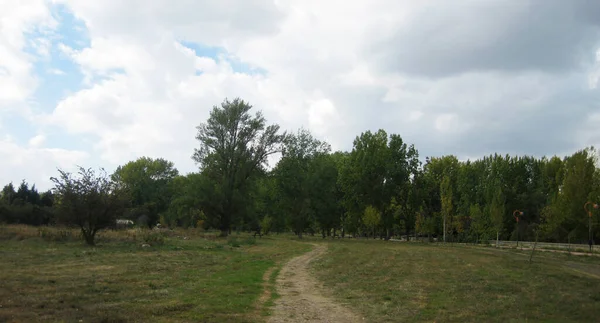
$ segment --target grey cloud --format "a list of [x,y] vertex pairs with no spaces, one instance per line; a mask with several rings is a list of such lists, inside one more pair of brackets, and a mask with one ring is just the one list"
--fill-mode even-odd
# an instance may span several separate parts
[[576,0],[571,1],[557,0],[498,1],[468,1],[452,2],[441,1],[432,6],[423,7],[405,24],[401,24],[396,33],[389,39],[379,41],[368,51],[380,60],[379,69],[429,77],[441,77],[464,72],[479,70],[514,71],[529,70],[540,70],[559,73],[587,66],[593,62],[596,50],[599,44],[600,2],[596,1]]
[[[459,117],[470,126],[464,133],[448,136],[427,130],[432,130],[426,119],[421,121],[422,127],[419,137],[415,137],[416,144],[423,156],[428,155],[437,156],[445,154],[455,154],[461,157],[480,157],[491,153],[545,156],[575,151],[593,143],[589,142],[582,142],[579,137],[579,132],[587,126],[585,121],[592,113],[599,111],[600,93],[594,90],[588,90],[577,87],[578,83],[574,77],[565,81],[558,86],[548,89],[549,94],[531,106],[525,106],[517,100],[496,102],[479,110],[471,112],[458,112]],[[596,129],[587,129],[593,133]]]
[[93,27],[94,36],[101,37],[112,35],[119,35],[126,31],[128,35],[137,38],[154,38],[165,32],[174,32],[183,36],[186,41],[207,40],[216,43],[222,38],[231,34],[248,35],[268,34],[277,31],[280,21],[285,17],[284,13],[278,10],[273,1],[265,0],[224,0],[216,1],[206,0],[150,1],[134,0],[125,2],[110,0],[95,2],[87,2],[66,0],[77,13],[77,15]]

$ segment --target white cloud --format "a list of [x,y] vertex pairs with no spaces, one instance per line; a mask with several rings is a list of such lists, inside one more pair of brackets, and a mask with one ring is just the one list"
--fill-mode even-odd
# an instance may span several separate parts
[[52,17],[44,0],[3,0],[0,12],[0,70],[4,70],[0,75],[0,108],[11,108],[27,100],[37,87],[38,83],[36,78],[32,73],[33,64],[35,57],[25,52],[26,48],[29,44],[40,55],[48,55],[49,43],[43,36],[32,38],[29,43],[25,39],[26,34],[36,31],[42,32],[55,27],[56,23]]
[[48,69],[47,72],[51,74],[58,75],[65,75],[65,72],[57,68],[50,68],[52,69]]
[[[57,167],[69,171],[73,171],[76,164],[86,166],[89,156],[87,152],[53,148],[39,148],[34,145],[31,147],[22,147],[9,138],[0,139],[0,168],[3,170],[0,174],[0,183],[4,185],[12,181],[14,184],[18,184],[23,179],[42,190],[50,189],[52,185],[49,177],[57,175]],[[39,137],[34,137],[31,141],[40,141]]]
[[[195,169],[190,156],[195,146],[195,126],[205,121],[212,106],[238,96],[262,110],[269,121],[279,123],[283,129],[294,131],[303,125],[338,149],[350,149],[354,137],[364,130],[386,129],[387,133],[399,133],[420,150],[422,156],[449,153],[473,157],[492,152],[546,154],[574,150],[600,140],[597,126],[583,134],[573,131],[581,119],[598,110],[598,91],[589,89],[597,80],[597,66],[587,64],[587,55],[594,55],[598,41],[593,5],[562,2],[545,3],[541,0],[525,3],[465,1],[460,7],[444,1],[394,1],[238,0],[217,1],[63,0],[64,4],[86,25],[91,46],[77,50],[61,44],[60,49],[80,67],[85,76],[85,88],[66,97],[44,119],[43,126],[57,126],[74,136],[93,137],[90,153],[97,157],[92,161],[113,166],[143,155],[168,158],[184,171]],[[0,88],[11,90],[0,93],[0,101],[26,99],[37,84],[30,71],[32,59],[23,53],[25,26],[52,25],[43,1],[37,1],[36,14],[24,15],[28,8],[17,9],[21,28],[13,27],[0,42],[0,58],[7,57],[6,64],[0,63]],[[235,71],[225,59],[198,56],[179,41],[222,47],[242,62],[267,72],[253,75]],[[556,27],[556,12],[570,12],[566,30]],[[39,54],[45,54],[43,41],[33,40]],[[547,48],[567,48],[549,53],[542,51]]]
[[33,137],[29,140],[29,145],[34,148],[37,148],[41,146],[45,143],[46,139],[46,136],[40,134]]

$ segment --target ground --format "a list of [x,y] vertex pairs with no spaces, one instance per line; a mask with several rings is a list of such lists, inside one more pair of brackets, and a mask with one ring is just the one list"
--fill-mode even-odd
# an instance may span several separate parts
[[284,265],[277,280],[277,289],[280,297],[276,302],[273,316],[269,320],[270,323],[292,322],[321,322],[325,323],[330,322],[359,322],[363,320],[360,316],[330,298],[323,296],[319,282],[313,276],[309,270],[312,261],[324,256],[327,250],[327,246],[323,244],[314,244],[314,249],[300,256],[296,257]]
[[324,288],[330,295],[375,322],[541,322],[596,322],[600,314],[600,257],[572,256],[560,253],[535,252],[532,264],[529,260],[532,250],[521,251],[451,245],[446,246],[414,243],[348,240],[330,242],[328,255],[316,261],[313,266],[316,277],[324,283]]
[[290,235],[271,235],[255,239],[244,233],[225,239],[209,234],[180,230],[163,235],[130,231],[126,233],[103,233],[96,247],[87,247],[66,230],[44,230],[28,227],[4,226],[0,231],[0,321],[131,322],[294,322],[302,321],[337,322],[398,322],[506,322],[521,321],[592,322],[600,315],[600,257],[571,256],[559,253],[539,252],[529,261],[530,251],[500,250],[490,247],[456,246],[352,239],[326,240],[307,237],[301,241]]
[[[0,228],[0,322],[32,322],[39,321],[60,322],[186,322],[259,322],[265,319],[263,308],[257,309],[259,297],[263,292],[263,276],[265,272],[292,257],[310,250],[311,246],[288,239],[260,238],[254,239],[249,235],[235,236],[229,239],[219,239],[210,234],[193,236],[194,232],[180,232],[166,236],[162,245],[155,233],[144,237],[120,234],[109,234],[99,238],[97,247],[87,247],[81,241],[60,238],[69,234],[41,233],[36,228],[22,227]],[[141,247],[146,242],[152,246]],[[46,241],[55,239],[67,241]]]

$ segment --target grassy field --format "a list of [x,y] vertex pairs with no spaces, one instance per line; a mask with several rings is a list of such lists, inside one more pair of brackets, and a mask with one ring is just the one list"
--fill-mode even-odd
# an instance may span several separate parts
[[333,297],[350,306],[373,322],[585,322],[595,322],[600,316],[600,258],[575,256],[545,252],[536,253],[531,264],[528,262],[530,252],[484,248],[357,240],[330,241],[328,255],[313,264],[315,275],[324,282],[324,286]]
[[[310,246],[295,241],[289,238],[254,238],[243,234],[227,239],[218,239],[214,236],[197,234],[192,231],[171,232],[167,234],[143,234],[133,231],[117,233],[108,232],[99,237],[97,247],[87,247],[77,240],[76,231],[41,230],[30,227],[9,226],[0,228],[0,322],[30,322],[41,321],[64,322],[255,322],[264,320],[265,308],[261,308],[273,302],[269,299],[262,305],[256,303],[263,292],[263,276],[268,269],[285,260],[309,250]],[[153,246],[141,247],[146,242]]]
[[[76,231],[14,226],[0,227],[0,322],[30,322],[41,321],[64,322],[263,322],[276,296],[275,279],[283,262],[312,248],[309,244],[301,243],[287,235],[258,238],[243,234],[224,239],[191,230],[169,231],[161,234],[136,231],[106,232],[99,236],[97,247],[88,247],[78,240]],[[508,249],[498,250],[494,248],[389,242],[374,240],[324,240],[306,237],[304,242],[328,243],[328,255],[312,264],[315,274],[324,284],[325,293],[349,306],[372,322],[399,321],[424,322],[593,322],[600,316],[600,257],[586,257],[548,252],[536,253],[533,264],[528,262],[530,252]]]

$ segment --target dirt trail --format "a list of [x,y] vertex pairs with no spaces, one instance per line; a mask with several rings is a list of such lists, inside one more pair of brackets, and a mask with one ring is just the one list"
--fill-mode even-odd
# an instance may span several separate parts
[[315,248],[311,251],[295,258],[294,258],[283,266],[277,279],[277,292],[281,297],[275,301],[274,312],[268,322],[272,323],[287,322],[362,322],[363,320],[349,310],[333,300],[322,295],[317,280],[309,273],[309,265],[311,261],[323,255],[327,249],[326,245],[314,244]]

